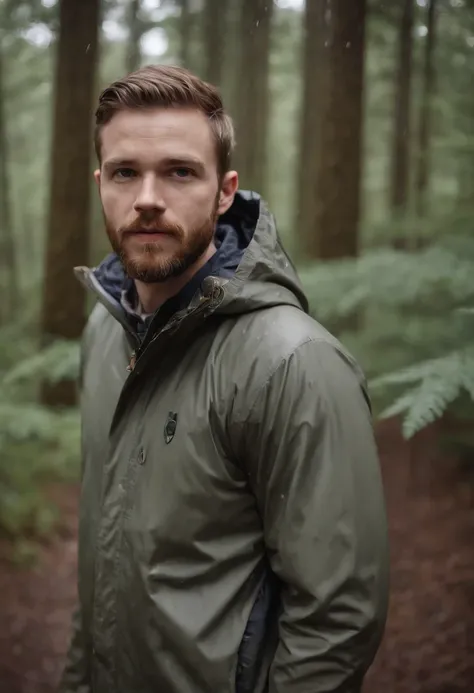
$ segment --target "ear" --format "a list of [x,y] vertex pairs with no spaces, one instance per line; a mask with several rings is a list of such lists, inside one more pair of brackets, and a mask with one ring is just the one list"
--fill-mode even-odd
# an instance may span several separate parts
[[219,202],[217,212],[219,216],[225,213],[231,206],[238,188],[238,173],[235,171],[229,171],[224,176],[221,184],[221,188],[219,196]]
[[98,188],[100,189],[100,182],[101,176],[100,169],[96,169],[94,172],[94,178]]

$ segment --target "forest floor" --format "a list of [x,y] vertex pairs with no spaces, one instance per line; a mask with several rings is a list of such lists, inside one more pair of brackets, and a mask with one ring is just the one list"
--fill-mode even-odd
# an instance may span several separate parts
[[[474,693],[474,478],[453,461],[440,455],[432,432],[423,433],[409,445],[402,441],[396,422],[386,422],[378,427],[378,440],[388,508],[391,544],[392,575],[390,612],[384,642],[366,680],[363,693]],[[4,560],[0,564],[0,690],[4,693],[53,693],[62,668],[69,637],[71,612],[75,599],[78,486],[64,485],[52,491],[63,512],[60,533],[40,548],[38,564],[28,570],[13,567]]]

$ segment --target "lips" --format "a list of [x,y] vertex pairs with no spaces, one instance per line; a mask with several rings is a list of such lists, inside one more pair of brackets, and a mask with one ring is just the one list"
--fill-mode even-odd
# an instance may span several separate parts
[[132,231],[128,231],[127,234],[132,235],[170,235],[170,232],[168,231],[156,229],[139,229]]
[[160,227],[156,226],[152,227],[137,225],[126,227],[121,230],[120,235],[123,239],[136,237],[137,239],[146,240],[147,236],[151,240],[160,237],[167,237],[179,239],[183,236],[181,229],[177,227],[167,226]]
[[144,241],[148,240],[151,241],[156,240],[159,238],[171,237],[174,235],[169,232],[158,230],[137,230],[135,231],[128,231],[124,234],[125,238],[134,238],[139,241]]

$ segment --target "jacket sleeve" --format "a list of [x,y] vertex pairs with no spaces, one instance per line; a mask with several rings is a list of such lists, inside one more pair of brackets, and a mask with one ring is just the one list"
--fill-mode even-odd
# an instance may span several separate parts
[[59,688],[59,693],[91,693],[92,690],[91,685],[89,668],[82,628],[80,607],[78,606],[75,611],[73,616],[72,635],[68,653]]
[[279,641],[270,673],[269,693],[355,693],[360,691],[365,673],[372,662],[381,640],[387,614],[388,574],[388,552],[384,498],[369,406],[362,375],[355,364],[330,344],[322,341],[307,341],[281,362],[260,390],[240,430],[241,448],[263,521],[265,541],[272,568],[282,583],[282,612],[279,623]]

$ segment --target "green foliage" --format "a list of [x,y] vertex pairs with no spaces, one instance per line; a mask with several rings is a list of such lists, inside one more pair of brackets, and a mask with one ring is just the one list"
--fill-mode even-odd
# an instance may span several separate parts
[[53,480],[73,481],[78,477],[80,437],[79,415],[77,411],[54,413],[48,412],[38,405],[18,404],[10,404],[0,402],[0,529],[15,538],[25,533],[42,536],[46,534],[53,528],[56,517],[56,513],[45,493],[48,484]]
[[404,414],[403,431],[407,439],[442,416],[450,405],[454,403],[465,389],[474,402],[474,351],[471,347],[461,351],[456,351],[448,355],[412,366],[379,378],[372,383],[373,387],[404,385],[415,385],[400,396],[395,402],[382,413],[382,418],[387,418]]
[[346,260],[336,263],[326,263],[302,271],[302,279],[318,315],[323,319],[329,317],[345,317],[370,304],[378,304],[394,309],[421,307],[428,312],[443,310],[458,302],[474,297],[474,284],[471,280],[473,268],[472,260],[458,257],[446,247],[434,246],[420,253],[404,253],[388,249],[369,252],[356,261]]
[[11,368],[4,378],[3,382],[5,386],[26,382],[36,379],[46,379],[53,383],[68,379],[76,380],[79,374],[80,352],[80,347],[78,343],[65,340],[55,340],[48,347],[29,357],[24,359]]
[[[38,384],[43,380],[56,381],[64,379],[76,379],[79,365],[79,348],[77,344],[60,341],[53,343],[47,348],[34,354],[34,341],[16,337],[15,343],[21,356],[14,363],[11,348],[11,340],[18,327],[11,326],[0,333],[0,354],[7,357],[3,359],[3,374],[0,383],[0,527],[3,532],[17,539],[26,533],[36,536],[46,536],[53,528],[57,519],[57,512],[44,491],[52,480],[75,480],[78,476],[80,437],[79,415],[77,410],[51,411],[35,402]],[[20,543],[16,557],[21,561],[31,558],[31,545]]]
[[[314,317],[334,331],[342,324],[339,336],[360,361],[369,378],[376,406],[382,417],[404,416],[403,430],[407,438],[440,417],[466,393],[474,400],[474,351],[472,347],[474,332],[473,308],[474,296],[474,243],[466,216],[460,214],[444,220],[450,233],[439,233],[437,243],[421,251],[409,253],[385,249],[369,251],[356,261],[350,260],[304,268],[302,279],[310,299]],[[358,316],[358,330],[344,331],[344,327],[354,315]],[[399,393],[393,403],[394,390]]]

